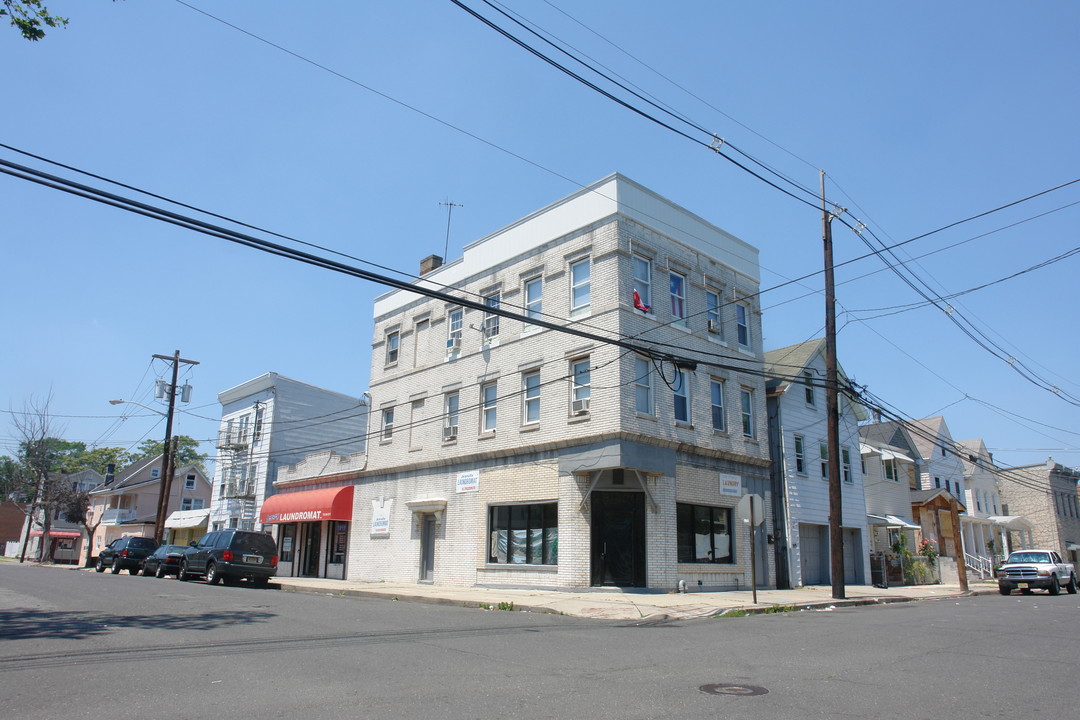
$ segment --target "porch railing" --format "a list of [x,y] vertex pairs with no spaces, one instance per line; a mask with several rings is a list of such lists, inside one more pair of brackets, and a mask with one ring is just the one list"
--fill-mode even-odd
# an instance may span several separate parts
[[984,580],[993,577],[993,570],[994,562],[990,559],[985,557],[964,553],[964,560],[966,568],[979,574],[980,579]]

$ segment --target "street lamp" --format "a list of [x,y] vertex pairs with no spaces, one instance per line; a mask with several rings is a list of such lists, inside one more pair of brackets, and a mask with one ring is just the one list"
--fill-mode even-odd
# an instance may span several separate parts
[[167,509],[169,495],[171,491],[171,483],[173,470],[174,439],[172,435],[174,401],[175,391],[170,393],[169,411],[167,413],[135,401],[115,399],[109,401],[111,405],[132,404],[154,412],[166,418],[166,428],[161,466],[161,479],[155,519],[154,540],[160,544],[162,540],[164,532],[165,513]]

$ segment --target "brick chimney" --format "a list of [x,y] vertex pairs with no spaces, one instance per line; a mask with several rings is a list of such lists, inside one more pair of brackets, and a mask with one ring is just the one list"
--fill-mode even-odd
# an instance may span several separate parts
[[429,273],[442,266],[443,262],[443,257],[434,254],[422,259],[420,266],[420,275],[422,276]]

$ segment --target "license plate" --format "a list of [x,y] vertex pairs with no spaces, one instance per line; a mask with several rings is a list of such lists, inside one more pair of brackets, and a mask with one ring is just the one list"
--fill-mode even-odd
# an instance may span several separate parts
[[1018,587],[1025,588],[1029,588],[1030,584],[1027,582],[1020,582],[1019,584],[1018,582]]
[[246,563],[253,564],[261,564],[263,559],[262,556],[256,555],[244,555],[242,560]]

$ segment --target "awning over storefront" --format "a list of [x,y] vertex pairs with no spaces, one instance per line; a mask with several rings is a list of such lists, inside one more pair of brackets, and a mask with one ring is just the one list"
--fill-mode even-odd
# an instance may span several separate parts
[[892,528],[922,529],[920,525],[914,524],[902,517],[893,515],[878,515],[868,514],[867,516],[869,525],[882,526]]
[[[81,537],[81,533],[79,531],[57,530],[50,530],[49,537],[53,539],[77,539]],[[39,530],[33,530],[29,533],[31,537],[42,537],[43,531]]]
[[169,515],[163,527],[177,529],[192,528],[207,525],[210,512],[209,508],[201,509],[181,511],[175,511]]
[[353,514],[353,485],[323,489],[277,494],[270,497],[263,503],[260,515],[260,521],[265,524],[333,520],[351,521]]

